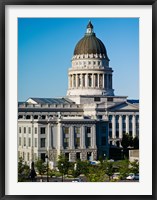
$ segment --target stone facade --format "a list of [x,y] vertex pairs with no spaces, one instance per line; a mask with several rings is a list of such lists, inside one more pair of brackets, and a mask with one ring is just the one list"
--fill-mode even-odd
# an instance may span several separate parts
[[[72,162],[78,159],[85,160],[96,160],[100,157],[104,158],[109,156],[109,148],[121,148],[121,141],[124,133],[128,133],[134,137],[139,136],[139,106],[138,101],[128,100],[126,96],[115,96],[112,84],[112,74],[113,70],[109,67],[109,61],[106,50],[102,42],[97,38],[93,32],[93,27],[90,22],[87,27],[87,31],[84,37],[76,46],[72,60],[72,68],[69,69],[68,76],[69,80],[68,87],[67,96],[62,98],[30,98],[24,102],[19,102],[18,109],[18,154],[29,164],[39,158],[45,160],[45,156],[48,155],[50,161],[56,164],[59,155],[63,153]],[[91,40],[90,49],[88,49],[84,40]]]

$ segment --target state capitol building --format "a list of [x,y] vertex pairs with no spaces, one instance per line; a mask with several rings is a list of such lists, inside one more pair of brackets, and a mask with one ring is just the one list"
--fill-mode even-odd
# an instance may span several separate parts
[[35,98],[31,97],[24,102],[18,102],[18,156],[22,156],[24,160],[29,164],[39,158],[45,160],[45,156],[47,155],[50,161],[56,163],[57,159],[60,154],[63,154],[72,162],[78,159],[85,160],[95,160],[106,157],[116,159],[122,148],[121,145],[121,141],[124,133],[129,133],[133,138],[139,135],[139,100],[128,100],[126,96],[121,96],[115,95],[112,83],[113,76],[113,70],[109,64],[110,60],[107,54],[107,51],[102,41],[96,37],[96,35],[93,30],[93,26],[91,22],[89,22],[84,37],[76,44],[73,55],[71,67],[68,71],[68,86],[67,95],[62,98]]

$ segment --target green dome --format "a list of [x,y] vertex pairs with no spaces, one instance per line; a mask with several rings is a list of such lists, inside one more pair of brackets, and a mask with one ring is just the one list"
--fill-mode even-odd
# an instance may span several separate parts
[[[87,30],[88,30],[85,35],[77,44],[74,51],[74,55],[85,54],[102,54],[102,55],[104,54],[106,59],[109,60],[109,58],[108,58],[106,49],[102,41],[96,37],[95,33],[93,33],[93,26],[90,21],[88,25],[87,24]],[[89,31],[88,29],[90,29]]]

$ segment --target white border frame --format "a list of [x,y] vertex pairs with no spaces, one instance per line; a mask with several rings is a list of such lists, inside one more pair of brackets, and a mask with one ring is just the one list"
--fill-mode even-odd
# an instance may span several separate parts
[[[6,64],[6,98],[6,126],[5,124],[6,132],[5,142],[6,150],[5,160],[6,172],[5,176],[6,183],[5,185],[6,195],[152,195],[152,6],[148,6],[144,5],[140,6],[135,5],[131,6],[109,6],[105,5],[95,6],[91,5],[79,6],[49,6],[14,6],[10,5],[6,7],[6,14],[5,18],[6,32],[5,38],[6,54],[5,60]],[[79,184],[73,183],[18,183],[17,179],[17,106],[17,81],[17,20],[18,17],[92,17],[140,17],[140,95],[140,182],[132,183],[83,183]]]

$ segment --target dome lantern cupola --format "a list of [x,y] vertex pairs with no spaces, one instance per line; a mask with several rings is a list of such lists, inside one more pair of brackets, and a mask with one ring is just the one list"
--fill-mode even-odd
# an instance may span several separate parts
[[93,30],[94,28],[90,20],[89,22],[84,37],[77,43],[74,50],[74,54],[72,58],[72,68],[69,69],[69,82],[67,94],[69,96],[90,95],[99,95],[112,96],[114,95],[114,91],[112,88],[112,74],[113,70],[109,66],[109,60],[105,46],[101,40],[96,37],[96,35]]
[[87,30],[86,33],[88,34],[92,34],[93,32],[93,26],[91,22],[90,20],[87,26]]

